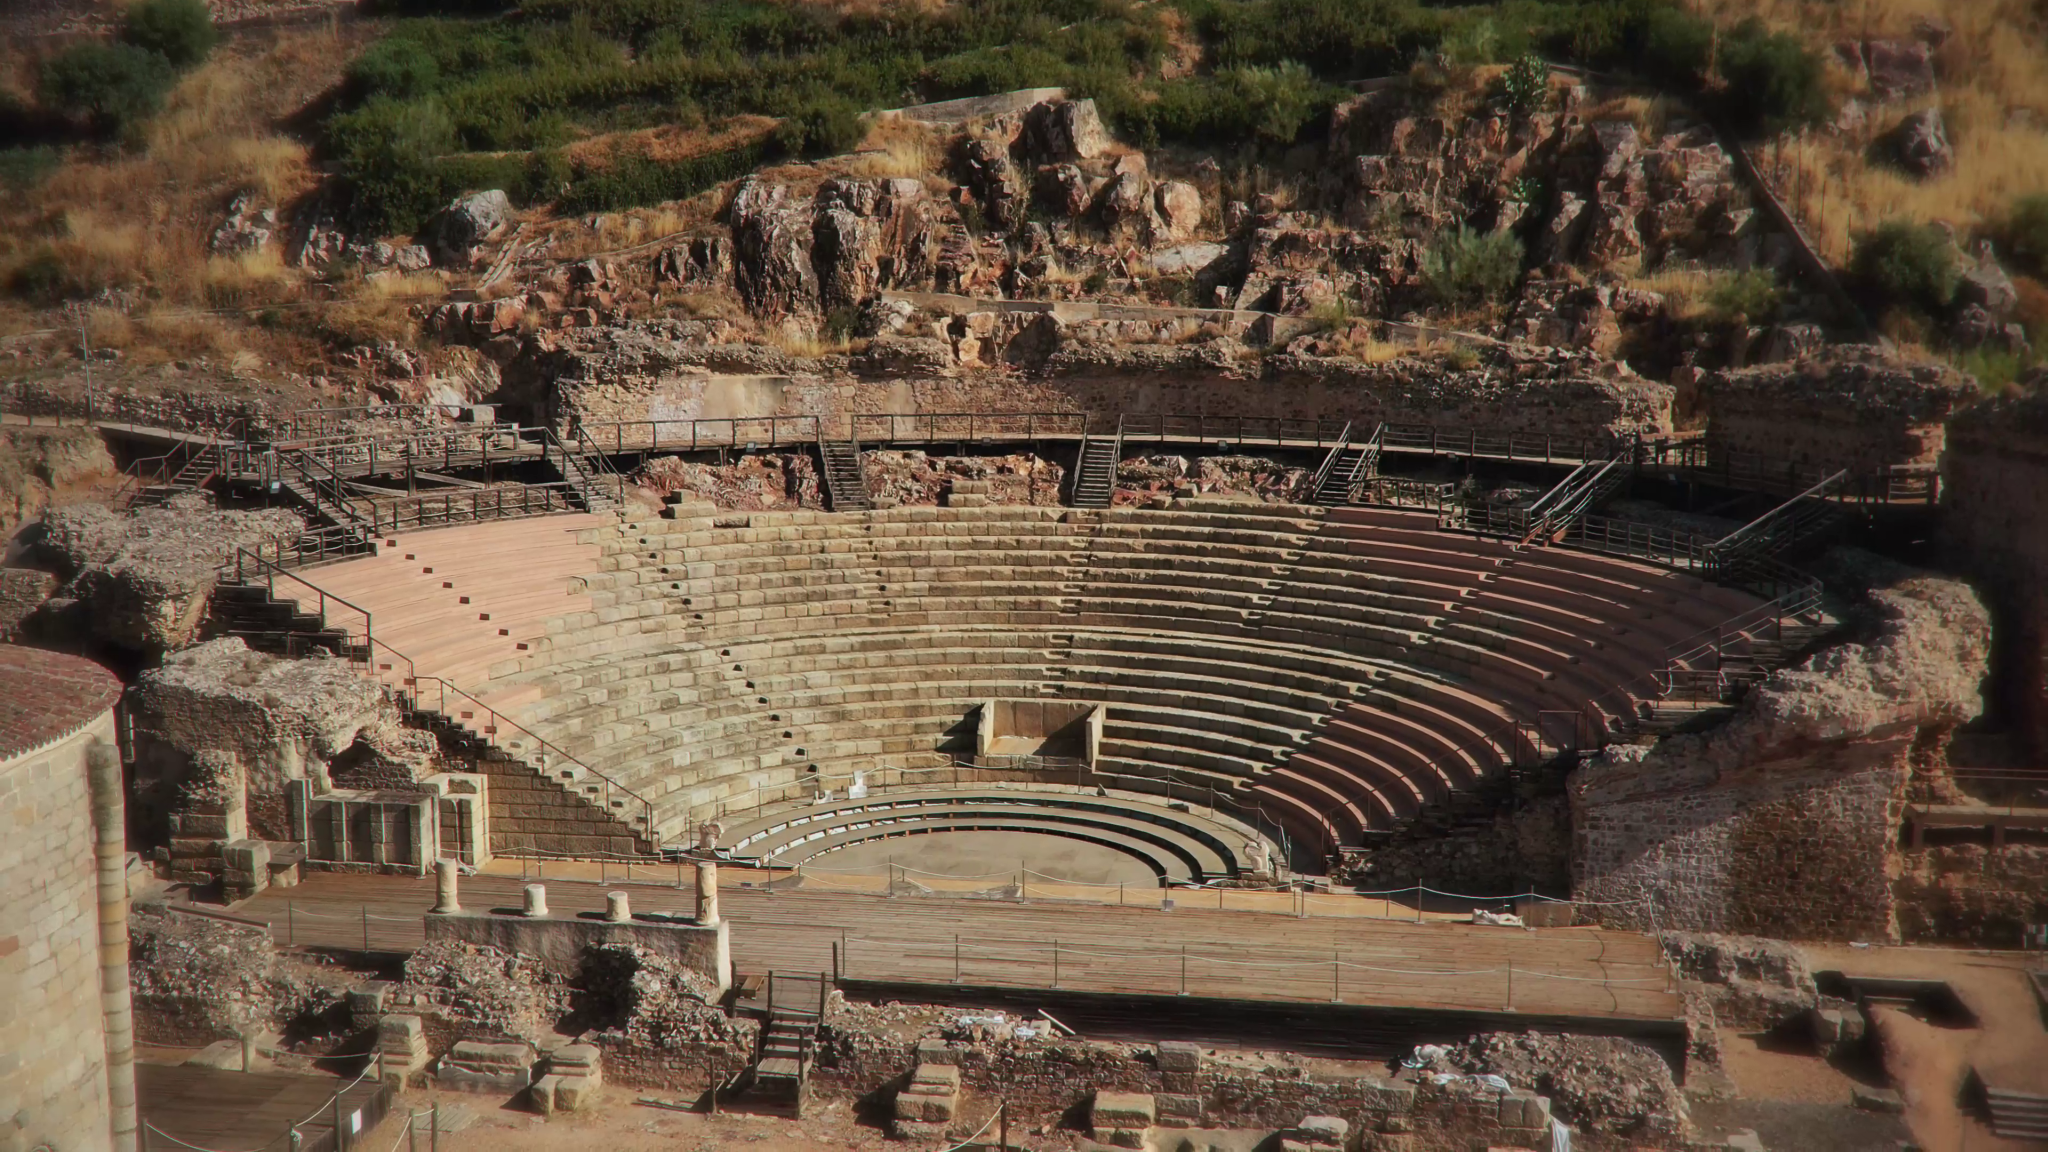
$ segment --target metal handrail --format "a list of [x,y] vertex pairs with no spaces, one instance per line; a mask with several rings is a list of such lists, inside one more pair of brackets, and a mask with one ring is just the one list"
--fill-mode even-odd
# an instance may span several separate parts
[[1320,490],[1334,468],[1336,463],[1350,439],[1353,423],[1347,421],[1323,460],[1307,484],[1306,490],[1312,500]]
[[[477,718],[473,713],[479,711],[488,716],[488,721],[477,734],[495,747],[500,729],[507,727],[535,744],[544,758],[540,764],[531,766],[544,775],[552,769],[546,758],[567,763],[601,783],[603,787],[601,807],[609,814],[614,806],[614,792],[638,803],[641,809],[639,818],[646,842],[658,845],[652,803],[641,795],[483,702],[444,677],[417,674],[410,658],[379,642],[388,651],[407,662],[408,672],[403,685],[415,710],[426,710],[419,690],[424,683],[433,682],[441,696],[432,711],[458,724]],[[451,712],[446,705],[448,693],[473,706],[471,713]]]
[[[223,562],[220,569],[223,575],[231,563],[236,584],[248,586],[252,583],[248,573],[251,568],[262,573],[267,594],[272,600],[276,599],[276,581],[280,576],[303,587],[315,595],[323,626],[328,624],[328,604],[337,604],[363,616],[363,644],[366,652],[374,646],[373,618],[370,610],[325,590],[262,556],[259,550],[238,546],[231,560]],[[342,634],[354,641],[345,627]]]

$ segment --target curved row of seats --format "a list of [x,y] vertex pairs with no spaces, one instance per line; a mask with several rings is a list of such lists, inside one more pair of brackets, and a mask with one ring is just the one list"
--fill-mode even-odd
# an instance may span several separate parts
[[1205,818],[1122,797],[1070,790],[1030,791],[969,786],[901,792],[788,809],[729,828],[721,843],[733,856],[786,867],[816,860],[838,850],[883,838],[939,832],[989,830],[1030,831],[1088,841],[1139,859],[1163,882],[1199,883],[1240,877],[1258,833],[1224,818]]
[[504,572],[503,612],[518,614],[515,635],[464,637],[426,608],[444,588],[376,610],[424,637],[463,674],[452,677],[570,754],[560,773],[601,772],[654,804],[658,832],[669,841],[745,799],[863,770],[937,765],[973,749],[973,708],[987,699],[1059,698],[1107,706],[1098,769],[1119,787],[1179,796],[1208,793],[1284,825],[1297,840],[1324,850],[1397,825],[1517,758],[1548,750],[1532,732],[1586,727],[1594,737],[1629,720],[1649,675],[1706,629],[1757,604],[1752,598],[1671,572],[1609,558],[1439,533],[1431,517],[1403,512],[1193,501],[1165,511],[998,508],[732,514],[681,504],[671,517],[580,523],[576,546],[556,548],[585,574],[566,583],[549,567],[529,595],[517,587],[539,520],[469,530],[463,564]]

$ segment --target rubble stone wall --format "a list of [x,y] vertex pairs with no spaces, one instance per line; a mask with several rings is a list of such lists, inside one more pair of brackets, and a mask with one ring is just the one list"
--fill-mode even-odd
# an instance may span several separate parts
[[1865,638],[1823,650],[1754,689],[1735,718],[1711,733],[1670,738],[1653,748],[1614,746],[1572,774],[1574,895],[1609,925],[1821,939],[1896,939],[1899,930],[1887,875],[1907,779],[1917,758],[1938,754],[1955,728],[1979,714],[1990,640],[1989,614],[1966,584],[1935,577],[1912,577],[1869,594]]
[[268,840],[292,840],[283,805],[286,782],[311,777],[326,791],[326,763],[351,746],[363,732],[396,725],[375,684],[344,660],[283,659],[249,650],[240,638],[228,637],[187,648],[141,678],[134,692],[137,760],[133,783],[137,826],[147,827],[153,815],[168,811],[194,754],[211,750],[234,752],[246,772],[249,835]]
[[2048,845],[2037,843],[2010,843],[1996,847],[1981,842],[1901,850],[1898,856],[1897,877],[1892,881],[1902,938],[1909,941],[1932,940],[2005,948],[2022,947],[2022,929],[2048,921]]
[[116,741],[114,715],[108,711],[80,731],[0,764],[0,814],[8,833],[0,842],[0,1028],[8,1053],[0,1061],[0,1097],[10,1112],[0,1119],[0,1145],[105,1150],[111,1137],[99,968],[96,869],[86,756],[91,745]]
[[2048,393],[2027,398],[1994,401],[1966,412],[1951,422],[1944,464],[1944,534],[1989,593],[1999,616],[1998,692],[2013,725],[2027,737],[2036,756],[2048,759]]
[[1838,350],[1819,356],[1751,368],[1705,373],[1679,393],[1680,410],[1705,418],[1709,441],[1719,447],[1807,465],[1863,471],[1905,464],[1932,464],[1941,458],[1947,417],[1979,396],[1975,382],[1960,372],[1938,365],[1906,365],[1871,354]]
[[[759,346],[708,346],[673,321],[626,329],[612,329],[547,351],[531,347],[515,374],[529,379],[528,391],[556,424],[820,416],[834,434],[851,415],[1064,412],[1098,414],[1190,414],[1373,423],[1381,420],[1437,424],[1454,429],[1543,433],[1573,437],[1654,434],[1671,428],[1672,388],[1625,375],[1605,376],[1572,364],[1455,369],[1421,357],[1374,364],[1343,358],[1284,354],[1262,358],[1229,339],[1194,345],[1063,344],[1036,370],[993,370],[957,367],[950,345],[938,340],[880,339],[859,357],[795,359]],[[688,435],[688,428],[671,422],[664,436]]]

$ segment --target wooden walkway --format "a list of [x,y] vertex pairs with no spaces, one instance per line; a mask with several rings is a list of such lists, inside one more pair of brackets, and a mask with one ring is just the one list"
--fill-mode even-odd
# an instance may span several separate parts
[[[1462,924],[1286,917],[1268,913],[1040,905],[1008,901],[759,891],[728,886],[720,895],[725,916],[733,923],[734,964],[740,971],[834,971],[862,983],[1033,989],[1288,1003],[1312,1003],[1656,1021],[1679,1018],[1681,1007],[1656,943],[1644,936],[1589,928],[1524,930]],[[432,880],[317,873],[292,889],[271,889],[237,908],[237,914],[269,921],[279,942],[347,950],[410,951],[424,939],[420,916],[433,903]],[[519,879],[480,875],[463,880],[462,902],[469,909],[514,908],[520,903]],[[602,912],[607,885],[550,880],[548,902],[559,913]],[[636,884],[628,888],[636,911],[688,912],[695,898],[687,886]]]
[[382,1115],[388,1098],[372,1078],[356,1083],[338,1077],[270,1072],[243,1072],[196,1066],[137,1063],[136,1068],[138,1100],[142,1119],[157,1131],[144,1146],[151,1149],[176,1149],[165,1137],[207,1148],[287,1152],[294,1124],[304,1139],[304,1150],[333,1148],[335,1094],[341,1090],[339,1118],[345,1130],[358,1112],[358,1131],[368,1131]]

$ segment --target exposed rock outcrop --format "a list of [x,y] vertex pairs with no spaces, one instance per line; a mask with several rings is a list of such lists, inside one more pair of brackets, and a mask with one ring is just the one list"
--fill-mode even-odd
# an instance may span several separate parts
[[1844,346],[1794,361],[1742,369],[1703,372],[1677,395],[1678,413],[1708,419],[1713,441],[1728,449],[1759,454],[1770,460],[1863,471],[1905,464],[1932,464],[1940,458],[1948,417],[1977,400],[1981,394],[1974,379],[1948,365],[1911,363],[1889,358],[1876,349]]

